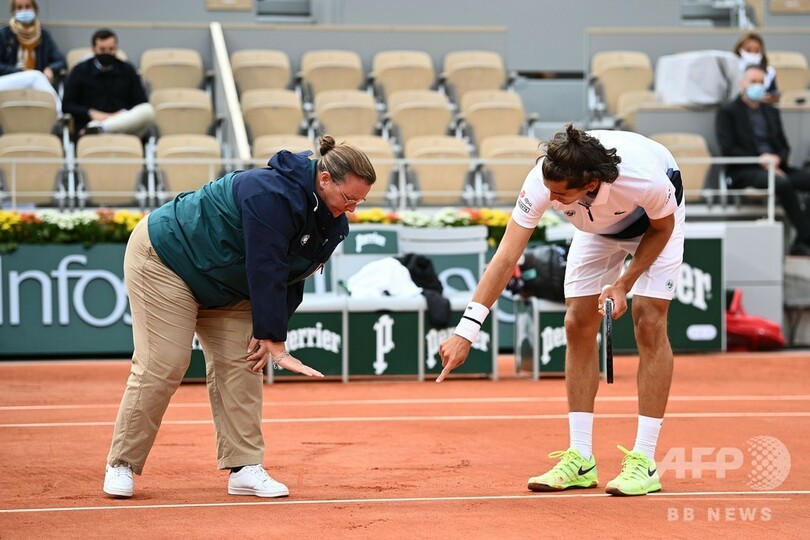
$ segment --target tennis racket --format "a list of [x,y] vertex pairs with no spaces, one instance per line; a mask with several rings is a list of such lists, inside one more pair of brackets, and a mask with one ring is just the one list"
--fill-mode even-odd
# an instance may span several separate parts
[[612,319],[613,305],[613,300],[609,298],[605,300],[604,309],[604,325],[605,335],[604,335],[606,377],[608,385],[613,383],[613,356],[612,335],[613,317]]

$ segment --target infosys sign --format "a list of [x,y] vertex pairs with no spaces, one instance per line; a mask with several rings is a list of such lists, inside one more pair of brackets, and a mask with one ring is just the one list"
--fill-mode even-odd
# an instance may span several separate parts
[[122,263],[125,245],[109,244],[86,249],[79,245],[24,245],[12,253],[0,256],[0,355],[6,359],[30,356],[127,355],[132,352],[131,318],[123,275]]

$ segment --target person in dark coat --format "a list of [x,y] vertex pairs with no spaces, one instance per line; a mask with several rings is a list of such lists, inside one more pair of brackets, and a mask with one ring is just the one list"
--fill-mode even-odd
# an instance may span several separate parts
[[268,167],[231,172],[193,192],[183,193],[153,212],[136,226],[128,243],[123,267],[131,305],[134,346],[131,371],[119,410],[108,458],[103,490],[114,497],[131,497],[134,489],[133,473],[141,474],[169,401],[189,366],[193,336],[198,335],[205,353],[207,381],[217,438],[218,468],[229,470],[228,494],[276,497],[289,495],[285,485],[272,479],[262,466],[265,448],[262,433],[262,372],[267,363],[316,378],[322,374],[298,360],[286,349],[287,323],[303,299],[304,280],[319,269],[349,232],[345,213],[364,201],[377,177],[367,156],[357,148],[322,137],[319,160],[310,160],[307,152],[296,155],[283,150],[270,159]]
[[784,209],[788,219],[796,229],[796,239],[789,251],[793,255],[810,255],[810,216],[807,209],[803,207],[799,196],[799,192],[810,192],[810,172],[792,167],[788,164],[790,147],[784,132],[779,111],[776,107],[763,102],[765,94],[765,72],[761,66],[748,66],[740,83],[741,95],[717,111],[715,126],[717,139],[723,156],[732,157],[760,157],[760,163],[729,165],[726,170],[731,180],[730,187],[736,189],[750,187],[765,189],[768,185],[768,163],[776,162],[775,191]]

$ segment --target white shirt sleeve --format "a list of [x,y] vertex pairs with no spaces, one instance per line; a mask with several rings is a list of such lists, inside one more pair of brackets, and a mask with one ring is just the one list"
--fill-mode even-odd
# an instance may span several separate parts
[[551,205],[551,201],[548,190],[543,183],[541,170],[542,160],[528,174],[520,192],[515,207],[512,212],[512,219],[519,225],[526,228],[535,228],[545,212]]
[[676,212],[678,205],[675,193],[675,188],[665,173],[661,173],[662,179],[656,179],[659,181],[649,183],[642,198],[639,202],[639,206],[643,208],[650,219],[660,219]]

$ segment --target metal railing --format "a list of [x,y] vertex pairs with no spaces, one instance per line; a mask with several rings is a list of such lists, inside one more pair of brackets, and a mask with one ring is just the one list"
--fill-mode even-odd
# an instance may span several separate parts
[[[45,158],[0,158],[0,168],[4,181],[0,194],[0,203],[4,208],[23,210],[39,207],[58,207],[66,210],[91,206],[140,207],[143,211],[155,208],[177,195],[168,166],[208,167],[207,174],[202,174],[197,181],[184,179],[184,188],[195,189],[231,170],[245,167],[242,159],[159,159],[150,154],[144,159],[82,158],[63,159]],[[518,190],[497,190],[497,181],[489,177],[489,165],[525,166],[526,174],[531,167],[525,160],[447,159],[398,159],[376,159],[372,161],[379,170],[392,169],[391,179],[378,178],[387,187],[366,203],[367,207],[383,207],[401,211],[419,207],[456,206],[492,206],[513,207]],[[776,216],[775,197],[775,164],[768,166],[768,189],[730,189],[721,180],[720,187],[686,191],[687,197],[702,197],[707,206],[717,206],[719,215],[735,205],[734,198],[754,196],[765,199],[764,211],[767,221],[774,221]],[[422,186],[414,169],[420,166],[440,166],[463,165],[466,170],[464,179],[453,178],[453,185],[463,184],[462,190]],[[29,178],[31,166],[40,167],[44,165],[58,165],[53,190],[27,189],[20,177]],[[714,157],[710,158],[680,158],[679,164],[708,164],[722,166],[730,164],[760,164],[758,157],[733,158]],[[107,175],[115,175],[125,166],[138,171],[135,178],[94,178],[86,172],[91,165],[107,165]],[[264,167],[267,160],[250,160],[247,167]],[[121,190],[97,187],[102,184],[108,186],[113,182],[121,186]],[[119,201],[112,204],[104,204],[105,200]],[[523,185],[521,177],[515,185]]]

